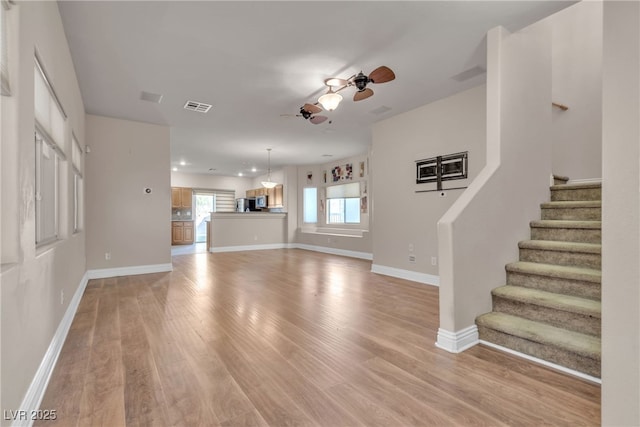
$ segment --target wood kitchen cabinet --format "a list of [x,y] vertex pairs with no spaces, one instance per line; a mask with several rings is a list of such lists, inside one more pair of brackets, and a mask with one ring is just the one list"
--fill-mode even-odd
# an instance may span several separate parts
[[248,198],[252,198],[256,197],[256,189],[246,190],[246,197]]
[[192,203],[193,191],[191,188],[177,187],[172,187],[171,192],[172,208],[192,208]]
[[271,189],[268,195],[268,208],[277,207],[283,207],[283,186],[284,185],[280,184],[275,187]]
[[194,242],[194,221],[172,221],[172,245],[193,244]]

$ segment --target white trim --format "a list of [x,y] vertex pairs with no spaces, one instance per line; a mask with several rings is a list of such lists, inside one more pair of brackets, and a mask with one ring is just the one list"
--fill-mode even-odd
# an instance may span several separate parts
[[166,264],[144,265],[113,268],[88,270],[87,275],[89,279],[98,279],[122,276],[145,274],[163,272],[169,272],[173,270],[172,262]]
[[522,353],[516,351],[493,343],[482,340],[478,340],[480,344],[485,345],[510,354],[533,362],[568,374],[601,385],[602,383],[601,379],[563,366]]
[[592,183],[596,184],[597,183],[601,184],[602,182],[602,178],[587,178],[583,179],[571,179],[565,184],[588,184]]
[[228,246],[222,247],[210,247],[208,251],[212,253],[231,252],[245,251],[264,250],[279,249],[283,249],[288,247],[288,245],[284,243],[275,243],[273,244],[251,245]]
[[407,270],[390,267],[376,264],[372,264],[371,272],[398,278],[439,287],[439,276]]
[[[86,272],[81,280],[79,285],[71,300],[63,317],[57,329],[34,377],[17,412],[19,414],[30,414],[39,409],[50,379],[71,325],[89,279],[88,275]],[[33,420],[27,419],[25,420],[15,420],[11,426],[32,426]]]
[[436,346],[451,353],[460,353],[479,343],[479,335],[477,326],[475,324],[456,332],[452,332],[439,328],[438,330]]
[[[297,243],[292,245],[293,248],[318,252],[361,259],[368,260],[372,260],[374,256],[370,253],[362,252],[335,248]],[[355,237],[354,235],[349,237]]]

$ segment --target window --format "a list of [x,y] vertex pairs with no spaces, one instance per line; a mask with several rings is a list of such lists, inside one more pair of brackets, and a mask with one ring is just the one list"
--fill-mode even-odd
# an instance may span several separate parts
[[303,223],[317,223],[317,188],[313,187],[309,187],[303,189]]
[[8,54],[8,34],[7,15],[12,5],[6,0],[1,0],[0,9],[0,95],[6,96],[11,95],[11,91],[9,77]]
[[51,142],[45,139],[40,132],[36,132],[35,138],[36,142],[36,178],[35,189],[36,231],[36,244],[44,244],[58,239],[58,179],[59,157]]
[[41,245],[57,240],[59,236],[59,176],[60,160],[66,160],[64,152],[66,116],[52,88],[41,64],[36,54],[34,72],[35,131],[36,156],[35,187],[36,245]]
[[327,187],[327,197],[326,210],[327,216],[326,218],[327,224],[360,224],[360,183],[352,183],[347,184]]
[[83,166],[82,150],[74,134],[72,136],[72,162],[74,178],[73,187],[73,232],[76,233],[82,230],[83,226],[83,178],[82,174]]

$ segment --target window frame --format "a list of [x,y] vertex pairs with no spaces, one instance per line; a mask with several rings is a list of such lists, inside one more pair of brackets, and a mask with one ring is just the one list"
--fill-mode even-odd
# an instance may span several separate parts
[[[327,225],[358,225],[362,224],[362,217],[360,209],[360,200],[361,182],[353,182],[346,184],[342,184],[326,187],[326,212],[325,221]],[[342,219],[341,221],[336,221],[332,220],[332,206],[337,200],[341,205],[341,211],[340,215]],[[355,213],[357,213],[357,221],[347,221],[349,211],[352,215],[351,209],[355,208]],[[331,197],[331,193],[335,193],[341,197]],[[356,185],[357,189],[353,190]]]
[[[60,228],[59,208],[60,188],[60,177],[59,179],[61,155],[48,135],[37,126],[37,130],[34,132],[35,148],[35,191],[34,195],[35,203],[35,216],[36,214],[35,228],[36,234],[35,239],[36,247],[38,247],[52,243],[59,240]],[[45,145],[53,161],[53,196],[52,195],[53,206],[43,205],[44,198],[43,194],[45,181],[52,178],[44,172],[43,156]],[[53,229],[51,233],[45,233],[45,222],[49,215],[53,215]]]

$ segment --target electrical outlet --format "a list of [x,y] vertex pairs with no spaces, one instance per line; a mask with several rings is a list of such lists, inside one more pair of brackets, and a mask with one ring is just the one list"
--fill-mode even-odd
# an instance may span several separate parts
[[409,259],[408,257],[410,263],[414,263],[416,262],[416,258],[415,255],[409,255]]
[[408,247],[409,252],[413,252],[414,250],[414,246],[413,244],[409,244]]
[[431,264],[432,266],[436,266],[437,264],[437,257],[431,257]]
[[105,260],[110,260],[111,258],[111,252],[106,252],[105,255]]
[[64,300],[65,302],[64,295],[64,290],[61,290],[60,295],[60,304],[63,305],[64,305]]
[[257,241],[258,240],[258,236],[256,235],[254,235],[254,241]]

